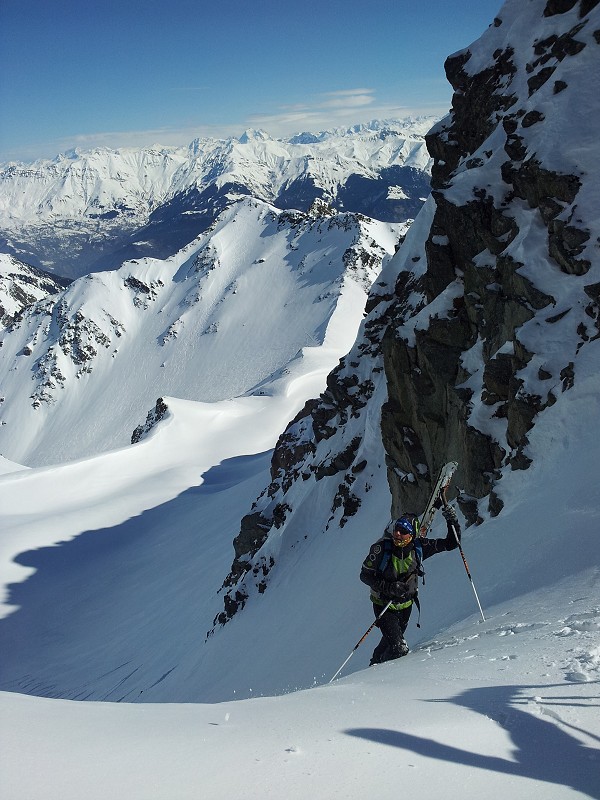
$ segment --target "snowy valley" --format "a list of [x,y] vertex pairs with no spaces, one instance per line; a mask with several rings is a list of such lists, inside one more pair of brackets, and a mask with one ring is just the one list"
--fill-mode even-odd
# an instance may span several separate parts
[[[375,212],[336,206],[337,189],[292,210],[277,205],[283,188],[230,197],[214,221],[171,252],[138,257],[7,308],[0,350],[0,508],[1,790],[9,800],[241,798],[393,798],[406,791],[420,798],[600,798],[600,504],[596,485],[600,467],[600,166],[598,161],[600,5],[592,0],[507,0],[480,39],[445,63],[454,92],[451,114],[422,131],[418,168],[431,168],[431,194],[411,225]],[[361,563],[392,518],[407,510],[421,511],[439,466],[451,458],[460,463],[450,493],[462,524],[464,551],[486,615],[482,620],[458,551],[427,560],[419,622],[414,612],[406,635],[412,651],[402,659],[367,668],[379,634],[373,630],[332,684],[331,678],[373,620],[367,589],[358,579]],[[5,296],[23,298],[12,279],[0,285]],[[429,535],[446,535],[441,517]],[[17,267],[2,260],[3,276]],[[268,142],[255,132],[247,141]]]

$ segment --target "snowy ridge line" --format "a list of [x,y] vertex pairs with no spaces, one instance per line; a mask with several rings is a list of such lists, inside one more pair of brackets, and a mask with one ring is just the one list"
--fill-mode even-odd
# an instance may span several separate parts
[[313,201],[321,199],[342,211],[360,212],[388,222],[413,220],[429,191],[429,159],[423,136],[436,118],[415,120],[391,121],[285,140],[273,139],[263,132],[248,132],[238,139],[196,141],[186,148],[152,148],[77,152],[29,165],[10,164],[0,168],[0,228],[5,236],[5,248],[21,259],[54,272],[76,278],[88,272],[110,269],[127,259],[148,255],[163,259],[209,228],[220,213],[235,200],[248,195],[282,208],[308,211]]
[[[281,211],[256,199],[244,198],[222,213],[211,229],[168,260],[146,258],[127,262],[118,270],[93,274],[74,281],[66,290],[25,309],[19,319],[1,336],[0,371],[4,400],[0,409],[0,452],[15,461],[32,465],[54,463],[125,445],[159,395],[209,402],[267,390],[269,385],[303,349],[322,349],[331,370],[352,344],[369,288],[392,253],[405,226],[378,222],[357,214],[337,213],[321,202],[309,214]],[[123,403],[114,404],[114,397],[125,398]]]

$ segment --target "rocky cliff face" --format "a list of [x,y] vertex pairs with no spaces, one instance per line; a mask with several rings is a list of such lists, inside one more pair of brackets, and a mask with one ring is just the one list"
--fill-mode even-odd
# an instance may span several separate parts
[[600,7],[590,0],[509,0],[480,41],[446,60],[446,74],[455,91],[450,115],[432,129],[425,141],[434,160],[432,194],[393,261],[370,293],[366,318],[354,348],[329,377],[327,391],[309,403],[281,437],[272,460],[271,483],[242,522],[231,571],[224,581],[225,607],[215,623],[225,623],[255,591],[264,592],[288,521],[314,493],[331,503],[328,525],[343,527],[348,516],[358,511],[376,465],[365,456],[365,442],[376,418],[385,454],[392,514],[421,509],[440,464],[452,458],[458,461],[459,504],[469,525],[502,512],[502,476],[506,470],[526,470],[531,462],[527,436],[545,408],[559,401],[577,379],[577,357],[582,347],[597,347],[600,334],[600,287],[597,142],[600,104],[594,77],[600,65]]
[[[502,504],[494,488],[504,467],[527,469],[527,434],[539,414],[573,383],[578,349],[598,337],[598,284],[590,272],[599,250],[591,235],[595,213],[591,202],[592,176],[587,171],[599,108],[592,95],[591,73],[600,63],[597,2],[538,2],[521,11],[516,3],[507,3],[490,31],[475,46],[448,59],[445,72],[455,91],[451,115],[429,133],[427,143],[435,162],[432,185],[435,210],[424,248],[426,271],[408,284],[429,305],[454,286],[452,302],[410,338],[403,332],[404,316],[398,312],[382,338],[389,397],[382,414],[382,430],[389,462],[389,478],[395,508],[418,505],[424,495],[418,481],[406,481],[418,462],[434,468],[450,453],[461,462],[459,481],[465,490],[464,509],[471,522],[480,518],[476,500],[485,497],[490,513],[497,514]],[[550,344],[555,338],[571,342],[561,362],[553,360]]]

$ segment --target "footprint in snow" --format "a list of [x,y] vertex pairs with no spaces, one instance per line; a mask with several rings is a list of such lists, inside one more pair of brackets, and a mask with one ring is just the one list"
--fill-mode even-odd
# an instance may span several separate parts
[[572,682],[586,682],[597,681],[600,676],[600,645],[590,650],[586,650],[581,648],[575,651],[574,657],[565,674],[566,680]]

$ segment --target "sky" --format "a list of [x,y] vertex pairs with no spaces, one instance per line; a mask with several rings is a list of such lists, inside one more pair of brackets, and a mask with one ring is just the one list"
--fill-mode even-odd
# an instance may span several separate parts
[[0,0],[0,161],[48,158],[72,148],[186,144],[198,136],[237,137],[248,127],[262,128],[275,137],[380,119],[422,114],[444,114],[450,106],[451,90],[443,70],[444,58],[478,39],[500,9],[502,0],[423,0],[305,0],[301,3],[284,0],[221,0],[217,3],[203,0],[88,0]]

